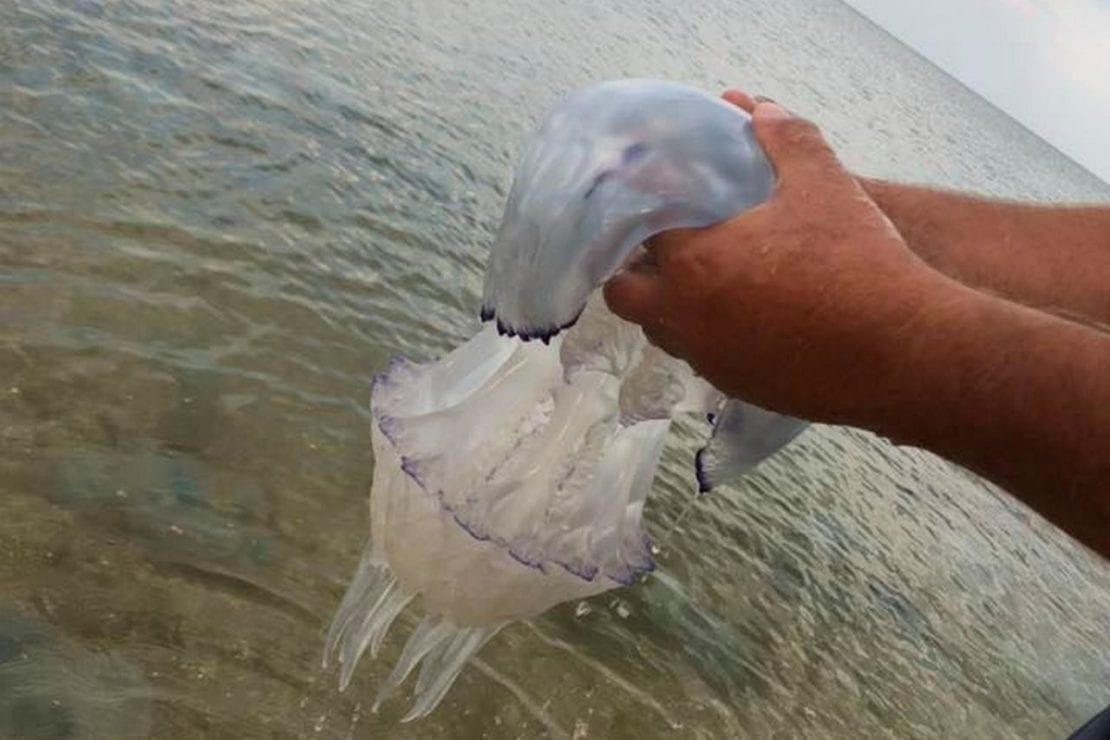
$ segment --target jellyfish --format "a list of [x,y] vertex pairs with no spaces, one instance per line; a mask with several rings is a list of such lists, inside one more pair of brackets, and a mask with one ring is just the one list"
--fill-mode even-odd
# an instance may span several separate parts
[[775,178],[743,111],[693,88],[655,80],[619,80],[594,85],[569,95],[548,114],[520,161],[487,265],[478,334],[439,360],[421,365],[397,357],[374,379],[371,392],[373,469],[369,541],[326,637],[325,656],[338,655],[341,689],[346,687],[362,654],[376,655],[394,620],[415,600],[423,616],[409,635],[393,670],[379,687],[374,709],[419,667],[407,721],[431,713],[470,658],[507,623],[537,616],[555,605],[632,584],[655,567],[640,521],[671,420],[682,413],[709,417],[713,430],[692,464],[698,492],[747,472],[793,439],[807,423],[722,396],[683,363],[647,342],[641,330],[608,311],[598,290],[647,238],[666,229],[714,225],[767,199]]

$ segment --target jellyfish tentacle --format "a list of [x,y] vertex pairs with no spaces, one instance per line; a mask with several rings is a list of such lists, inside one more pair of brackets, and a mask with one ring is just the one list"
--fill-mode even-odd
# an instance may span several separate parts
[[323,667],[327,669],[329,656],[335,652],[350,626],[365,609],[365,604],[371,601],[370,595],[378,582],[388,578],[388,568],[374,556],[372,548],[368,545],[364,550],[357,570],[337,610],[325,639],[325,649],[323,657]]
[[380,686],[372,706],[372,711],[377,712],[381,704],[408,676],[430,650],[452,629],[452,625],[441,617],[436,615],[423,618],[408,639],[399,658],[387,679]]
[[473,627],[460,630],[454,639],[433,657],[429,655],[424,660],[415,691],[417,699],[401,721],[406,722],[425,716],[439,703],[468,660],[472,657],[500,630],[503,625],[497,624],[486,627]]
[[379,597],[364,614],[360,623],[347,633],[341,647],[340,660],[342,666],[340,678],[340,689],[344,690],[349,683],[356,665],[365,650],[370,646],[372,657],[377,651],[377,646],[393,621],[413,597],[399,588],[395,580],[391,576]]

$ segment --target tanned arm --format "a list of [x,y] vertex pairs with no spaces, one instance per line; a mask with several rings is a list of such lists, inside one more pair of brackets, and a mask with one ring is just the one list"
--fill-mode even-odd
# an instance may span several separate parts
[[1110,206],[1070,206],[1011,203],[956,192],[858,177],[865,191],[890,219],[912,249],[930,265],[964,283],[1039,309],[1110,326]]
[[904,340],[889,346],[899,355],[884,387],[892,390],[875,403],[856,406],[854,423],[904,443],[929,449],[993,480],[1091,548],[1110,558],[1110,334],[968,288],[951,280],[928,280],[920,300],[929,308],[899,330]]

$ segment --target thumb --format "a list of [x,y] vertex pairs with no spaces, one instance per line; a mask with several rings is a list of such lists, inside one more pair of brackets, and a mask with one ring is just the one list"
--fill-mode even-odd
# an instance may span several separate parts
[[760,102],[755,107],[752,114],[751,123],[755,137],[771,163],[779,180],[783,184],[818,173],[826,176],[831,172],[844,171],[838,159],[815,124],[805,119],[795,116],[774,102]]

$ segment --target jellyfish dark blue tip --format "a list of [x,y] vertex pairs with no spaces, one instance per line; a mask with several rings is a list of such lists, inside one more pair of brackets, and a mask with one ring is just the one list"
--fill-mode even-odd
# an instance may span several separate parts
[[525,342],[534,341],[539,341],[546,345],[550,344],[552,339],[566,330],[574,326],[578,321],[584,308],[579,308],[570,320],[558,325],[536,328],[516,328],[496,317],[496,314],[490,314],[491,319],[496,318],[496,326],[499,334],[508,337],[516,337]]
[[694,464],[695,476],[697,483],[697,491],[699,495],[707,493],[714,487],[710,481],[705,466],[705,459],[707,448],[703,447],[696,452]]

